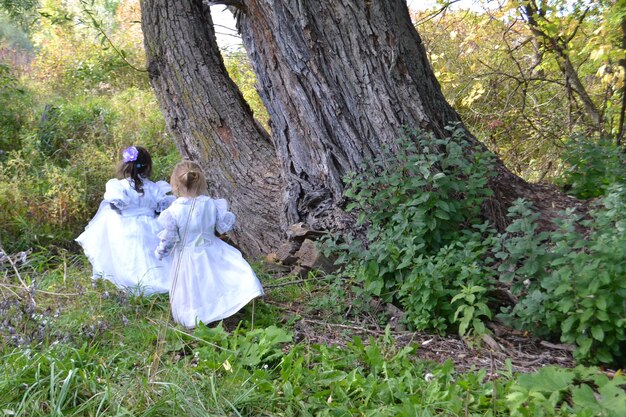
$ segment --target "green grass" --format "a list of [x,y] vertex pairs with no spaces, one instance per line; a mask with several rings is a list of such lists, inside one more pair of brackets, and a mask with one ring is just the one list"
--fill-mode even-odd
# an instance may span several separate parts
[[416,359],[420,345],[397,345],[391,332],[369,340],[353,337],[347,345],[326,345],[294,341],[292,325],[300,318],[286,315],[278,305],[299,303],[305,311],[319,311],[328,303],[329,287],[324,277],[311,276],[309,282],[286,286],[294,277],[276,277],[259,270],[260,277],[269,290],[267,296],[222,323],[202,326],[192,332],[172,324],[167,296],[130,297],[103,281],[91,282],[87,263],[82,257],[62,252],[54,256],[39,252],[18,269],[19,279],[14,269],[0,269],[0,316],[0,415],[7,416],[435,416],[582,415],[618,416],[626,407],[626,396],[620,387],[626,380],[621,376],[610,379],[595,368],[562,369],[549,367],[536,374],[518,376],[509,370],[501,371],[497,378],[488,377],[488,369],[459,373],[449,361],[440,364]]

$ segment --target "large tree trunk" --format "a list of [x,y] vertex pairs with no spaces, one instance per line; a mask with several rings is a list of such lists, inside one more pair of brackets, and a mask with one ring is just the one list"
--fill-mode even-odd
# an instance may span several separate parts
[[[258,78],[260,94],[268,110],[272,123],[272,133],[286,182],[283,197],[283,208],[289,223],[303,221],[315,228],[334,229],[342,227],[340,203],[344,185],[341,179],[347,172],[358,169],[364,161],[378,154],[383,146],[394,147],[405,126],[429,130],[439,137],[447,135],[445,126],[460,122],[459,116],[446,101],[431,68],[422,42],[410,18],[405,0],[327,0],[311,1],[289,0],[247,0],[238,16],[239,29]],[[491,183],[496,196],[490,203],[487,215],[499,226],[503,226],[507,206],[518,197],[533,198],[533,188],[508,171],[498,159],[495,169],[499,173]],[[468,138],[480,150],[486,149],[468,132]]]
[[[404,126],[426,129],[439,136],[446,135],[445,125],[461,121],[446,101],[428,62],[422,42],[410,19],[405,0],[222,0],[235,10],[244,43],[257,75],[260,93],[271,118],[273,148],[245,105],[235,86],[228,79],[219,55],[208,10],[202,10],[201,0],[143,0],[142,19],[151,78],[167,120],[181,151],[204,164],[211,179],[224,188],[220,189],[227,198],[244,201],[236,210],[249,210],[252,203],[259,222],[245,221],[246,234],[238,236],[240,245],[269,251],[278,246],[282,237],[276,228],[285,231],[292,224],[303,222],[312,228],[339,231],[351,225],[342,208],[343,175],[380,153],[382,146],[394,148]],[[491,183],[495,195],[485,215],[498,225],[503,226],[505,209],[518,197],[528,198],[549,209],[549,202],[537,197],[534,188],[511,173],[497,160],[497,175]],[[282,176],[282,200],[278,208],[274,203],[278,195],[276,176]],[[485,148],[468,133],[468,138],[479,150]]]
[[279,210],[280,168],[277,162],[275,150],[268,134],[253,117],[252,112],[225,69],[215,38],[214,28],[208,8],[203,6],[201,0],[191,1],[143,0],[141,4],[142,22],[149,75],[167,123],[183,156],[197,161],[204,167],[211,193],[216,196],[226,198],[239,219],[232,238],[248,255],[255,256],[276,248],[283,235],[279,227]]

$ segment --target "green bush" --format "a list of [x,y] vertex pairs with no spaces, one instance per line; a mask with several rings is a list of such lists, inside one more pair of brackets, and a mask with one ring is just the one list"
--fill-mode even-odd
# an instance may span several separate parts
[[597,142],[585,137],[573,137],[566,145],[561,157],[566,166],[563,176],[558,182],[567,192],[579,198],[586,199],[598,197],[604,195],[611,184],[617,183],[626,184],[626,152],[609,139],[601,139]]
[[21,136],[24,128],[29,121],[30,112],[28,110],[31,105],[33,100],[32,93],[12,75],[9,67],[0,63],[0,161],[4,159],[9,151],[16,150],[21,147]]
[[84,143],[98,144],[104,146],[112,144],[111,126],[115,121],[116,116],[112,110],[108,98],[104,97],[92,97],[76,96],[69,99],[60,99],[56,104],[47,104],[42,112],[37,129],[37,149],[45,156],[60,164],[66,164]]
[[[397,292],[396,297],[407,314],[407,322],[419,330],[431,329],[440,332],[446,331],[453,323],[458,325],[458,330],[461,335],[474,332],[480,334],[486,331],[482,319],[491,319],[491,312],[487,306],[487,291],[491,289],[493,272],[485,266],[483,260],[490,246],[491,238],[486,235],[484,241],[481,232],[469,233],[461,239],[442,248],[431,256],[418,255],[410,259],[403,260],[403,266],[394,271],[393,278]],[[373,281],[374,275],[370,274],[366,277]]]
[[607,189],[607,194],[590,214],[591,219],[583,219],[570,211],[563,214],[563,218],[557,221],[559,228],[553,232],[538,232],[535,222],[537,215],[530,212],[528,203],[518,201],[509,213],[516,218],[502,237],[502,244],[496,256],[504,260],[500,267],[502,280],[513,283],[513,292],[521,298],[516,306],[502,316],[516,326],[529,330],[541,336],[559,337],[562,342],[576,345],[575,357],[580,361],[587,362],[624,364],[626,348],[626,251],[626,186],[614,185]]
[[[154,165],[153,180],[167,179],[179,156],[166,130],[165,123],[151,92],[133,88],[108,96],[87,96],[83,94],[45,97],[46,106],[39,103],[31,107],[25,117],[28,121],[39,120],[22,126],[20,132],[21,142],[20,149],[6,153],[0,166],[0,222],[3,226],[1,239],[6,251],[13,252],[33,247],[54,245],[68,248],[73,246],[73,240],[82,230],[96,210],[103,195],[105,182],[114,176],[121,149],[132,144],[144,145],[151,153]],[[43,117],[36,113],[45,108]]]
[[410,131],[399,143],[400,152],[385,152],[373,161],[372,168],[346,177],[347,188],[345,194],[350,201],[346,209],[357,216],[357,226],[366,226],[366,237],[350,239],[335,246],[339,264],[346,264],[345,272],[361,282],[366,293],[400,305],[408,313],[407,321],[417,329],[433,329],[444,332],[452,322],[459,322],[461,332],[473,329],[484,331],[481,321],[475,319],[491,315],[486,307],[486,289],[490,287],[491,272],[481,261],[490,247],[491,232],[486,224],[481,225],[480,206],[492,193],[487,187],[492,161],[489,154],[472,150],[461,129],[450,128],[450,138],[437,139],[427,132]]

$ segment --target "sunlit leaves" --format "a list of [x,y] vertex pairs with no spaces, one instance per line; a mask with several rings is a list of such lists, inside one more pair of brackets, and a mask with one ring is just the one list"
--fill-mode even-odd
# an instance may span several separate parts
[[549,39],[556,41],[572,64],[594,106],[602,112],[605,130],[615,133],[620,109],[623,72],[618,62],[623,53],[620,44],[618,11],[623,0],[614,2],[562,1],[538,1],[541,16],[534,19],[541,34],[533,31],[525,14],[527,2],[510,0],[496,5],[492,2],[473,3],[472,10],[449,9],[432,17],[432,11],[421,12],[414,19],[420,23],[418,29],[427,48],[433,68],[447,98],[478,137],[501,156],[510,169],[530,180],[553,178],[559,174],[561,145],[570,135],[578,133],[588,134],[595,129],[577,91],[563,74],[561,61]]

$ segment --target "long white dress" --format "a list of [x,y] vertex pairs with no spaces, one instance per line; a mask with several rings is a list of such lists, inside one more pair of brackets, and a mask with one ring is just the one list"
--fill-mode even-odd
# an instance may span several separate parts
[[159,235],[161,242],[156,252],[159,257],[169,255],[172,259],[170,301],[174,320],[186,327],[193,328],[199,322],[208,323],[223,319],[232,315],[238,311],[254,298],[263,295],[263,289],[253,270],[238,250],[219,239],[215,232],[224,233],[230,230],[235,222],[235,215],[228,211],[226,200],[201,196],[194,198],[179,198],[160,215],[158,221],[165,228]]
[[156,213],[166,209],[175,198],[167,193],[171,191],[170,185],[164,181],[153,182],[148,179],[143,179],[143,193],[139,193],[133,188],[129,179],[112,179],[107,182],[104,198],[96,214],[86,227],[84,231],[76,240],[82,247],[93,268],[93,279],[107,279],[117,286],[134,294],[149,295],[155,293],[165,293],[169,291],[169,260],[159,260],[154,253],[154,249],[159,243],[158,234],[162,229],[157,221]]

